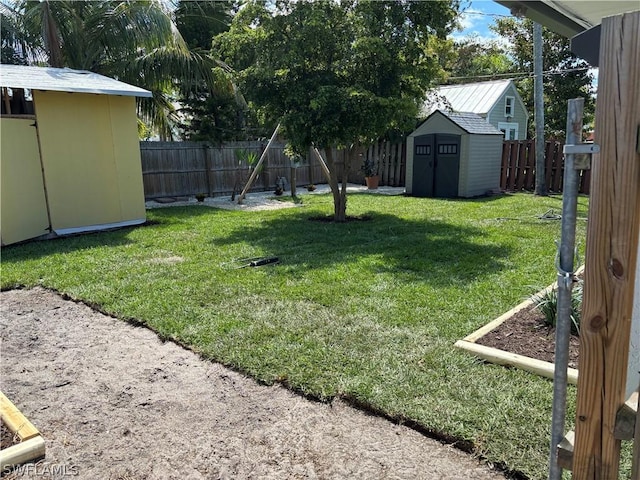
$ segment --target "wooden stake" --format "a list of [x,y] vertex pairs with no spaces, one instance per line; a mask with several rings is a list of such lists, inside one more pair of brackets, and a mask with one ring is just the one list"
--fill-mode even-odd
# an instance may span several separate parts
[[263,162],[266,157],[267,153],[269,149],[276,137],[281,124],[278,124],[275,129],[268,143],[251,175],[240,195],[236,203],[241,204],[245,197],[247,192],[253,183],[258,173],[259,169]]
[[593,161],[590,208],[588,226],[580,357],[573,475],[574,480],[614,480],[618,478],[620,443],[614,436],[616,413],[625,401],[626,373],[628,357],[640,220],[640,155],[636,152],[637,128],[640,123],[640,43],[637,38],[640,27],[640,11],[603,19],[601,33],[599,81],[596,120],[595,142],[600,145],[600,156]]
[[324,175],[329,184],[330,182],[331,184],[331,177],[329,169],[325,161],[319,151],[318,148],[314,147],[313,146],[313,150],[316,156],[319,161]]

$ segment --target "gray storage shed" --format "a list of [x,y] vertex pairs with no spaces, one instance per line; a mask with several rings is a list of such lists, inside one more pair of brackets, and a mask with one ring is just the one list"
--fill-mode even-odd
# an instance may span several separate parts
[[406,193],[413,196],[449,198],[460,197],[474,197],[499,190],[502,146],[504,134],[475,113],[448,112],[436,109],[407,139]]

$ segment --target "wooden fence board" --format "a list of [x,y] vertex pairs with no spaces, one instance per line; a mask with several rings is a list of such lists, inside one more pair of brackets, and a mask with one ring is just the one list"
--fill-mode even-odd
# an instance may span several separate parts
[[[501,189],[507,191],[535,191],[535,145],[533,140],[522,140],[518,141],[503,141],[500,182]],[[563,156],[563,143],[551,139],[545,143],[545,179],[549,192],[560,193],[562,189],[564,161]],[[581,171],[579,193],[589,194],[590,176],[590,170]]]
[[[266,142],[251,141],[247,142],[235,142],[218,146],[213,146],[204,142],[140,142],[145,197],[149,199],[164,197],[189,196],[204,192],[210,196],[231,195],[233,191],[239,192],[245,184],[250,174],[249,164],[239,159],[236,152],[242,148],[259,156],[266,146]],[[366,155],[377,162],[380,174],[384,177],[381,185],[403,186],[404,182],[405,157],[403,144],[393,145],[386,143],[378,143],[368,149]],[[267,154],[262,170],[253,185],[251,191],[263,191],[273,189],[278,177],[285,177],[289,183],[291,175],[291,162],[284,152],[284,143],[275,143]],[[325,183],[326,181],[319,163],[311,151],[298,163],[296,171],[296,186],[304,186],[313,183]],[[345,151],[334,149],[335,166],[338,172],[338,178],[342,178],[345,161]],[[364,179],[358,165],[352,165],[348,181],[362,183]]]

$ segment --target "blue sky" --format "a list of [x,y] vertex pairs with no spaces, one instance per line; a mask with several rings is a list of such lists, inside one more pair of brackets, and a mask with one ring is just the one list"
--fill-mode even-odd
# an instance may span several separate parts
[[460,20],[463,30],[452,34],[453,38],[459,38],[473,35],[486,40],[501,38],[489,29],[489,26],[497,16],[511,16],[509,9],[491,0],[472,0],[463,3],[462,5],[465,11]]

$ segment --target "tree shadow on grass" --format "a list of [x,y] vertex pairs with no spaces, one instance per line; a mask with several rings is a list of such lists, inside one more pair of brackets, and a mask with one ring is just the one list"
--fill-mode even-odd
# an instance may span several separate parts
[[158,209],[148,213],[146,222],[140,225],[99,231],[81,233],[44,240],[34,240],[2,247],[2,263],[8,263],[40,258],[53,254],[63,254],[100,247],[117,247],[129,244],[133,242],[129,236],[130,232],[143,228],[158,228],[175,227],[180,228],[204,215],[210,215],[220,210],[207,207],[190,206]]
[[511,249],[490,238],[485,231],[477,227],[456,225],[441,221],[413,221],[378,212],[366,213],[372,220],[348,222],[342,224],[312,221],[308,212],[290,212],[264,219],[259,224],[244,225],[240,224],[227,236],[212,238],[212,244],[221,246],[244,242],[252,245],[269,255],[278,256],[281,266],[287,267],[287,274],[294,276],[312,269],[342,266],[361,261],[363,257],[368,257],[372,273],[390,273],[402,281],[419,281],[437,285],[448,285],[475,280],[506,268],[505,260],[509,257]]

